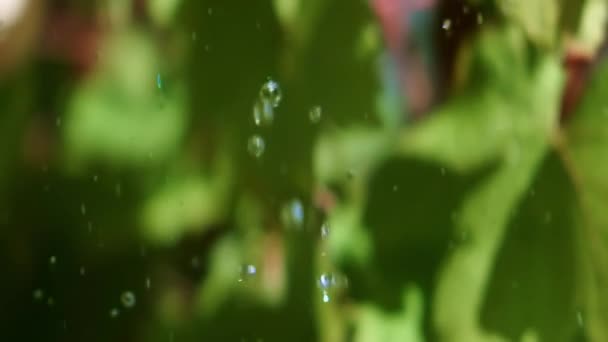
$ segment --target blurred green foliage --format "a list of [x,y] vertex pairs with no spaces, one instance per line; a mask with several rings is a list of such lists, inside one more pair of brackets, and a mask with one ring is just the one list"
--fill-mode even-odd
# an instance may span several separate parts
[[[280,0],[272,1],[192,0],[114,1],[97,2],[53,1],[40,5],[52,29],[54,13],[77,17],[94,28],[95,58],[83,72],[70,59],[48,47],[56,38],[77,51],[87,44],[44,32],[31,60],[0,78],[0,263],[7,277],[0,285],[0,339],[30,341],[468,341],[608,341],[608,168],[603,158],[608,151],[608,62],[602,56],[607,5],[604,0],[501,0],[438,2],[432,9],[437,21],[428,45],[444,43],[445,56],[436,56],[442,70],[439,103],[422,118],[413,118],[399,108],[401,92],[384,76],[401,72],[385,48],[386,29],[372,11],[377,2],[342,0]],[[588,53],[582,97],[571,113],[562,113],[574,75],[562,61],[570,55],[571,40]],[[256,127],[251,112],[267,79],[278,80],[283,96],[271,126]],[[248,141],[254,133],[263,138],[265,149],[259,158],[248,152]],[[121,295],[130,290],[136,297],[134,308],[121,304]],[[320,119],[310,120],[309,111],[317,105],[323,110]]]

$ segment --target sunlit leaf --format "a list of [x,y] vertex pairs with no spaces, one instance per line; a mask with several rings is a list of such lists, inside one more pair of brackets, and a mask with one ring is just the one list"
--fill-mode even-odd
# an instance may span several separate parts
[[135,33],[130,33],[115,38],[108,43],[101,53],[102,61],[97,73],[74,94],[65,123],[65,141],[68,155],[74,163],[81,163],[102,160],[116,165],[139,166],[161,162],[174,154],[180,143],[186,125],[186,115],[182,90],[179,84],[167,85],[159,68],[158,56],[147,36]]
[[396,313],[388,313],[383,311],[372,305],[362,305],[358,310],[357,327],[354,340],[355,342],[378,341],[395,342],[399,341],[418,342],[425,341],[422,329],[423,315],[424,307],[423,303],[424,299],[421,290],[413,286],[409,286],[403,293],[402,305],[403,307],[402,312]]
[[608,219],[605,214],[608,203],[608,166],[604,161],[604,157],[608,151],[608,100],[605,95],[608,88],[608,63],[603,62],[596,70],[580,106],[567,130],[565,147],[561,152],[564,156],[565,165],[575,185],[581,206],[580,221],[577,226],[581,241],[580,250],[581,265],[586,283],[584,293],[586,325],[589,337],[596,341],[608,339],[608,331],[605,324],[608,320],[608,299],[602,294],[608,285]]

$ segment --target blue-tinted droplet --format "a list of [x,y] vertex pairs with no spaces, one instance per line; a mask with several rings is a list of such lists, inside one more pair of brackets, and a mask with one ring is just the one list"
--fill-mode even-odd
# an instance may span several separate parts
[[296,228],[298,229],[302,227],[304,222],[305,216],[305,211],[304,207],[302,203],[299,199],[293,199],[285,204],[282,210],[282,218],[284,225],[288,228]]
[[163,84],[162,83],[162,79],[160,73],[158,73],[156,77],[156,84],[158,89],[162,89]]
[[269,79],[266,83],[265,82],[260,90],[260,100],[268,102],[274,107],[278,107],[282,99],[282,92],[279,85],[275,80]]

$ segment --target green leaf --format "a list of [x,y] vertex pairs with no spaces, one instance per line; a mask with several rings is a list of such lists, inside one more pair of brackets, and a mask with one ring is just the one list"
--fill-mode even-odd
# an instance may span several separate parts
[[234,171],[228,143],[223,148],[219,149],[217,158],[213,161],[213,168],[205,174],[185,171],[179,169],[172,175],[166,178],[164,184],[154,189],[152,194],[148,196],[143,204],[140,214],[144,237],[158,244],[171,245],[177,242],[185,233],[193,231],[200,232],[208,229],[211,225],[222,223],[228,214],[229,206],[229,201],[234,180]]
[[577,233],[575,223],[577,219],[577,208],[575,198],[575,190],[558,156],[552,152],[546,159],[531,185],[526,195],[514,211],[493,267],[491,279],[487,289],[481,319],[483,325],[486,329],[499,332],[511,340],[518,340],[529,331],[534,331],[540,341],[574,341],[577,331],[577,320],[576,285],[580,280],[577,274],[577,260],[575,252],[577,245]]
[[588,0],[579,2],[581,18],[580,23],[576,28],[577,37],[580,44],[590,51],[597,51],[601,46],[605,39],[606,33],[605,29],[608,17],[608,4],[603,0]]
[[531,66],[528,60],[533,57],[533,51],[528,51],[521,35],[516,29],[508,27],[497,31],[490,30],[482,34],[472,48],[474,55],[469,68],[473,74],[491,75],[484,79],[471,78],[468,89],[435,112],[430,119],[411,129],[403,132],[399,147],[402,153],[442,163],[453,169],[462,171],[474,169],[489,162],[495,161],[510,155],[516,159],[520,148],[537,140],[548,141],[555,124],[559,94],[562,82],[562,75],[557,58],[541,57]]
[[576,186],[581,208],[580,218],[577,227],[581,242],[579,247],[582,272],[585,280],[584,295],[585,309],[584,313],[588,335],[594,341],[603,341],[608,339],[608,298],[604,293],[608,285],[608,218],[605,214],[608,203],[608,166],[605,161],[605,157],[608,153],[608,100],[605,95],[608,90],[608,62],[604,61],[593,74],[585,96],[567,129],[564,148],[561,150],[565,164]]
[[517,163],[504,162],[494,173],[470,192],[457,217],[456,229],[467,234],[467,242],[460,245],[446,261],[439,275],[433,304],[434,312],[434,324],[440,337],[448,341],[475,341],[498,340],[496,336],[490,335],[480,328],[480,315],[495,256],[504,237],[510,213],[523,196],[546,149],[543,144],[529,146],[521,153]]
[[559,62],[556,58],[536,54],[526,45],[520,32],[511,26],[500,30],[484,32],[472,47],[474,56],[470,67],[471,73],[487,75],[485,79],[471,78],[469,89],[443,107],[428,121],[410,131],[404,131],[400,146],[401,153],[438,162],[462,174],[495,163],[497,167],[493,174],[472,187],[455,214],[455,233],[467,235],[467,242],[458,246],[445,263],[438,277],[433,306],[434,327],[441,338],[450,341],[472,341],[501,340],[498,336],[481,328],[480,317],[486,289],[489,282],[494,259],[504,237],[510,213],[522,198],[550,142],[552,132],[556,124],[562,80]]
[[556,41],[558,30],[558,24],[560,4],[557,0],[538,0],[534,1],[520,0],[498,0],[497,2],[499,7],[506,16],[511,20],[519,24],[526,33],[530,40],[543,47],[552,47]]
[[101,53],[102,59],[98,70],[74,95],[69,106],[64,135],[68,156],[75,165],[101,160],[115,165],[136,167],[164,161],[175,154],[184,133],[186,123],[185,98],[179,84],[167,86],[160,69],[157,53],[148,37],[134,32],[111,38]]
[[206,178],[201,176],[191,175],[172,179],[165,185],[147,199],[142,208],[141,216],[143,231],[145,238],[158,244],[173,245],[186,231],[200,231],[206,229],[212,224],[222,222],[227,212],[227,198],[229,190],[230,175],[220,175],[213,178]]
[[403,307],[402,312],[396,313],[391,313],[385,312],[372,305],[362,305],[359,309],[357,320],[357,328],[354,339],[355,342],[379,341],[393,342],[404,341],[410,342],[425,341],[422,329],[424,310],[424,298],[421,290],[413,285],[403,291],[402,302]]

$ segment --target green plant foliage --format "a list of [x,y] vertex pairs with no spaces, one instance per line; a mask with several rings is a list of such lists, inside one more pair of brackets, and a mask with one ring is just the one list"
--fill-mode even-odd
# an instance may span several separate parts
[[183,91],[180,84],[168,84],[159,66],[159,57],[149,38],[142,33],[128,32],[107,43],[100,53],[103,59],[98,71],[73,97],[66,122],[66,149],[70,158],[77,163],[100,159],[119,166],[140,166],[150,163],[162,162],[174,155],[183,136],[186,120]]
[[[604,56],[605,0],[521,0],[419,1],[285,0],[263,1],[215,0],[163,0],[124,2],[114,1],[77,5],[77,1],[49,1],[44,22],[59,32],[76,31],[63,47],[52,29],[41,35],[41,46],[27,66],[0,80],[0,265],[10,281],[0,283],[0,319],[8,328],[0,330],[1,341],[346,341],[365,342],[608,341],[608,96],[608,64]],[[432,78],[437,80],[432,110],[415,119],[401,110],[403,83],[415,81],[411,60],[386,46],[400,41],[409,52],[442,42],[445,56],[433,56]],[[255,123],[253,105],[269,105],[260,88],[272,80],[282,95],[266,124]],[[427,17],[448,18],[450,24],[427,28],[417,11],[424,4]],[[565,112],[563,102],[578,96],[582,92],[573,112]],[[376,15],[388,4],[403,6],[385,16]],[[429,32],[425,42],[415,41],[417,30]],[[86,58],[89,45],[95,47],[95,61]],[[252,136],[265,148],[250,150]]]

